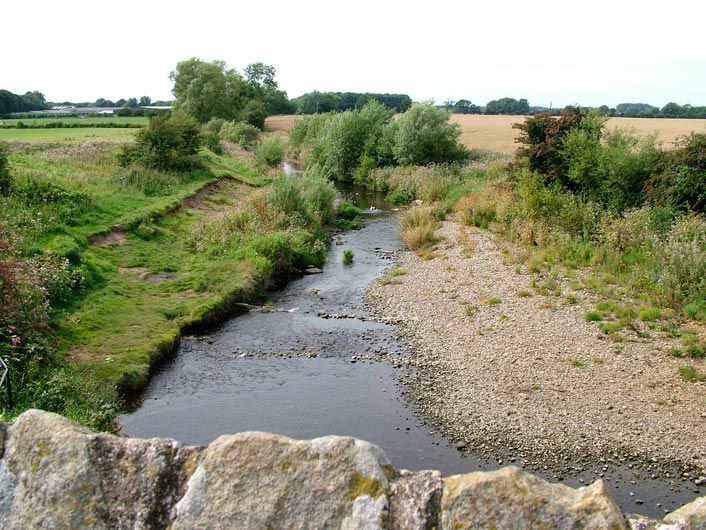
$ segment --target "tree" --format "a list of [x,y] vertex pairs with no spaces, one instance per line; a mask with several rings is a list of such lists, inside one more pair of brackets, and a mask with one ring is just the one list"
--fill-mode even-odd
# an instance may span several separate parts
[[341,103],[341,97],[333,93],[323,93],[316,91],[304,94],[293,100],[297,107],[298,114],[313,114],[330,112],[339,110]]
[[174,108],[194,118],[201,123],[205,123],[214,117],[237,121],[246,102],[245,81],[234,69],[228,69],[225,62],[219,61],[205,62],[196,58],[178,63],[175,71],[171,72],[170,78],[174,83],[172,92],[176,98]]
[[430,102],[413,105],[408,111],[403,114],[391,125],[395,127],[394,142],[392,148],[395,159],[399,164],[422,165],[460,161],[466,157],[467,151],[459,141],[461,132],[458,124],[449,122],[449,113],[436,107]]
[[150,106],[151,104],[151,98],[148,96],[141,96],[139,100],[139,106]]
[[547,182],[559,181],[567,187],[571,187],[572,183],[567,180],[567,164],[562,155],[563,141],[572,129],[580,127],[583,120],[588,116],[588,111],[573,107],[567,107],[558,118],[549,113],[542,113],[526,118],[524,123],[517,123],[512,126],[521,131],[516,141],[522,145],[517,149],[516,159],[527,158],[530,168],[541,174]]
[[26,92],[22,97],[23,102],[25,106],[27,111],[36,110],[43,110],[47,108],[45,98],[43,94],[37,91],[30,92]]
[[521,115],[529,114],[529,102],[525,99],[520,99],[519,101],[513,98],[502,98],[498,100],[493,100],[487,103],[485,111],[485,114]]
[[682,107],[676,103],[672,102],[668,102],[661,110],[660,113],[663,117],[672,118],[677,118],[682,117],[683,113]]
[[467,114],[469,113],[469,109],[472,104],[469,100],[463,99],[457,101],[455,105],[455,109],[458,113],[463,114]]
[[288,99],[286,92],[281,90],[272,90],[265,95],[263,100],[265,104],[268,116],[271,115],[275,115],[294,114],[296,111],[296,105]]
[[250,64],[246,67],[244,72],[247,83],[252,87],[254,87],[263,94],[267,92],[276,90],[279,86],[275,80],[276,69],[272,66],[259,62]]
[[633,117],[644,117],[656,114],[660,110],[656,107],[645,103],[621,103],[616,106],[616,116]]

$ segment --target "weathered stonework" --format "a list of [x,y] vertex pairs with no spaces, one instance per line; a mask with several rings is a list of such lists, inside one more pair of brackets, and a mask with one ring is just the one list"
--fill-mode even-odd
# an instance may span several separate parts
[[255,432],[223,436],[206,447],[190,447],[168,439],[134,439],[92,433],[57,415],[34,410],[23,413],[13,424],[0,426],[0,528],[11,530],[43,528],[132,529],[255,529],[312,528],[429,530],[474,528],[686,530],[706,529],[706,498],[701,498],[658,521],[633,516],[625,519],[600,481],[579,490],[550,483],[511,467],[488,473],[471,473],[443,478],[438,471],[395,471],[379,447],[350,437],[333,436],[301,441],[277,435]]

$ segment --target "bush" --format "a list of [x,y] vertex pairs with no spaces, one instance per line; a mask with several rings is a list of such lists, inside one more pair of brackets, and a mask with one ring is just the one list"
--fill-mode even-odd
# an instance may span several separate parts
[[3,142],[0,142],[0,196],[8,196],[12,188],[13,182],[8,160],[8,151],[7,144]]
[[689,136],[679,140],[674,150],[662,153],[661,172],[652,179],[647,187],[647,192],[652,202],[670,207],[679,210],[689,210],[699,213],[706,213],[706,133],[694,133]]
[[332,183],[324,179],[313,176],[306,176],[299,179],[299,183],[302,188],[303,196],[307,206],[307,211],[310,217],[316,219],[319,224],[326,224],[331,220],[333,213],[333,207],[337,192]]
[[416,251],[421,251],[433,245],[436,241],[435,232],[439,225],[433,209],[429,207],[420,207],[418,208],[413,208],[404,212],[399,219],[401,234],[402,238],[410,249]]
[[450,116],[448,112],[436,108],[432,103],[428,102],[414,105],[404,113],[391,125],[394,131],[394,138],[392,149],[395,160],[398,164],[425,165],[435,163],[459,162],[464,160],[467,155],[466,148],[458,141],[461,133],[459,125],[448,121]]
[[255,149],[255,154],[257,161],[261,164],[271,167],[277,167],[284,161],[284,145],[282,139],[277,136],[267,136],[258,143]]
[[212,132],[208,132],[203,134],[203,138],[205,146],[212,152],[217,155],[222,155],[224,151],[220,143],[220,136],[216,133]]
[[342,200],[338,205],[336,212],[337,217],[348,220],[354,220],[362,214],[362,210],[349,201],[347,200]]
[[686,303],[706,299],[706,220],[699,216],[693,215],[688,215],[676,221],[661,251],[664,269],[662,280],[665,289],[665,293],[671,300]]
[[282,175],[273,180],[272,184],[266,196],[268,204],[277,211],[292,219],[305,219],[307,211],[307,206],[298,181],[298,177]]
[[383,128],[392,115],[384,106],[377,102],[370,102],[360,110],[352,110],[334,115],[321,124],[317,132],[317,136],[308,141],[312,148],[307,160],[308,168],[323,177],[335,180],[351,181],[360,173],[361,160],[365,161],[365,172],[378,164],[377,143],[383,132]]
[[245,122],[234,122],[230,121],[224,123],[220,130],[220,137],[225,140],[237,143],[245,149],[252,147],[257,144],[260,137],[261,131],[257,127]]
[[354,255],[354,251],[350,249],[346,249],[343,251],[342,260],[343,264],[348,265],[352,264],[353,262]]
[[200,163],[196,156],[203,141],[201,136],[199,124],[192,118],[178,112],[174,112],[168,115],[164,115],[151,118],[148,127],[141,129],[136,135],[134,145],[126,145],[119,159],[121,165],[126,166],[133,162],[137,163],[146,167],[163,171],[174,171],[181,172],[200,167]]
[[52,334],[48,326],[51,310],[51,301],[64,301],[73,289],[79,285],[81,280],[80,274],[71,268],[68,260],[50,252],[32,257],[24,256],[20,249],[25,245],[22,230],[4,221],[0,221],[0,355],[8,366],[10,382],[17,396],[24,394],[28,387],[45,377],[55,364],[52,345]]
[[206,134],[210,133],[212,134],[219,135],[221,131],[224,124],[227,123],[225,119],[221,118],[217,118],[213,117],[203,127],[203,133]]
[[[528,161],[530,169],[535,171],[546,178],[547,182],[558,182],[567,187],[571,188],[571,182],[568,178],[568,171],[562,151],[564,141],[570,131],[580,128],[583,121],[588,117],[588,111],[573,107],[567,107],[558,118],[548,113],[542,113],[526,118],[524,122],[512,126],[521,131],[517,139],[518,143],[523,144],[516,150],[516,161],[521,162],[524,158]],[[595,129],[595,118],[593,125],[584,131],[588,137],[583,141],[589,141],[593,144],[601,139],[592,137],[600,134],[600,129]]]

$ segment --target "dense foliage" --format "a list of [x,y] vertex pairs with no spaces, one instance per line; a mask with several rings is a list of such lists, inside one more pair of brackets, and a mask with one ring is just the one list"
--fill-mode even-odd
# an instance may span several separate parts
[[498,100],[489,101],[486,105],[484,112],[486,114],[497,114],[520,115],[524,115],[529,113],[530,109],[528,101],[524,99],[517,100],[513,98],[504,97]]
[[124,145],[120,163],[125,166],[136,162],[146,168],[168,171],[185,171],[199,167],[200,163],[196,156],[202,143],[202,139],[200,127],[196,121],[180,112],[176,112],[169,114],[151,118],[148,127],[144,128],[137,132],[134,144]]
[[6,90],[0,90],[0,116],[9,114],[33,111],[46,109],[47,105],[43,94],[37,91],[28,92],[23,95],[14,94]]
[[245,67],[245,78],[234,69],[229,69],[224,61],[206,62],[196,58],[177,63],[176,69],[169,75],[174,84],[173,93],[176,98],[174,108],[192,117],[202,124],[213,118],[220,118],[231,121],[244,121],[262,129],[266,117],[272,114],[293,111],[285,92],[278,90],[274,67],[260,63],[254,63]]
[[415,104],[395,120],[392,111],[374,100],[360,109],[334,114],[308,116],[295,123],[290,135],[290,142],[295,149],[306,151],[307,170],[323,177],[336,180],[365,180],[370,170],[379,167],[399,165],[421,165],[458,162],[466,158],[467,152],[459,141],[460,131],[458,125],[449,123],[449,113],[436,108],[431,103]]
[[405,94],[356,93],[348,92],[323,92],[314,91],[298,97],[292,100],[298,114],[311,114],[343,111],[359,109],[371,101],[375,101],[396,112],[404,112],[410,108],[412,104],[411,98]]
[[545,113],[526,118],[524,123],[514,125],[521,131],[517,141],[522,145],[517,149],[516,160],[519,165],[525,164],[543,178],[543,183],[547,185],[557,184],[561,188],[575,193],[584,200],[594,201],[614,211],[620,211],[630,207],[638,207],[647,202],[659,206],[667,206],[675,211],[685,210],[706,213],[706,134],[698,133],[682,139],[673,150],[665,150],[657,146],[655,137],[639,138],[627,131],[621,130],[605,131],[606,118],[599,113],[568,107],[559,118]]
[[10,171],[8,159],[8,152],[7,145],[0,141],[0,196],[4,196],[8,195],[12,187],[13,179]]

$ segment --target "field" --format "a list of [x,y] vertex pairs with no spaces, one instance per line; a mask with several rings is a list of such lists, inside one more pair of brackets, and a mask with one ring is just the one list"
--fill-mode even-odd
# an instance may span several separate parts
[[146,125],[150,122],[148,117],[137,117],[129,116],[123,117],[119,116],[101,117],[55,117],[36,119],[8,119],[0,120],[0,127],[7,126],[15,126],[21,122],[27,126],[43,126],[47,124],[55,123],[59,122],[74,126],[79,123],[83,125],[104,124],[110,123],[116,126],[126,124],[131,126],[138,125]]
[[12,141],[50,143],[75,144],[88,140],[103,140],[124,142],[132,139],[134,135],[139,129],[133,128],[65,128],[33,129],[29,128],[25,129],[6,129],[0,128],[0,141]]
[[[453,114],[451,120],[460,124],[462,132],[461,141],[468,147],[495,151],[507,154],[513,154],[516,148],[515,139],[520,131],[512,128],[513,123],[523,122],[523,116],[468,115]],[[687,135],[692,132],[706,132],[706,120],[700,119],[662,119],[640,118],[611,118],[608,123],[608,127],[633,129],[637,134],[646,136],[652,133],[657,133],[659,138],[668,147],[677,137]],[[273,116],[266,119],[266,128],[274,132],[285,134],[299,116]]]

